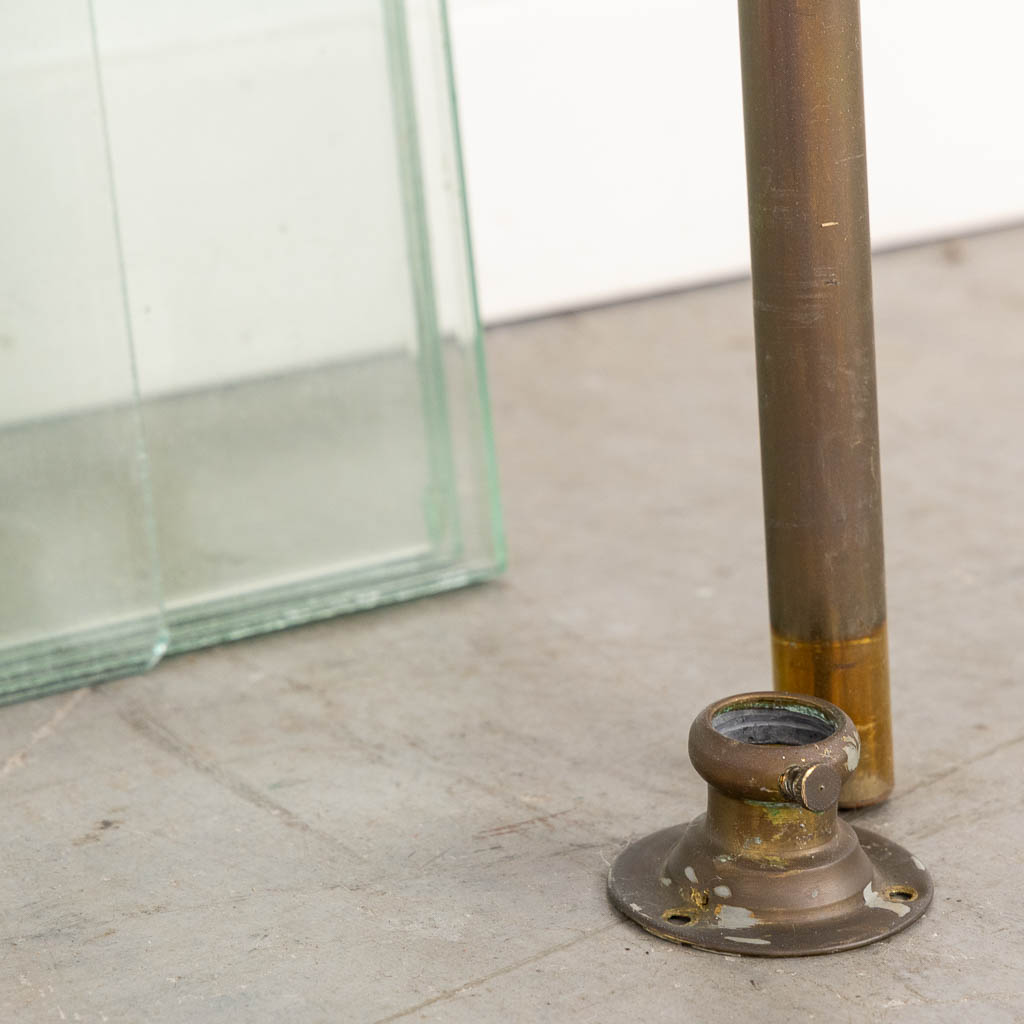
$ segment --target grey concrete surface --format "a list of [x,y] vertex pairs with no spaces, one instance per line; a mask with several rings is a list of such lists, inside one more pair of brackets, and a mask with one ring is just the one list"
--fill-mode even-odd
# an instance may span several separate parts
[[923,922],[886,943],[826,958],[778,961],[716,956],[662,944],[615,915],[603,895],[607,864],[626,840],[699,811],[704,789],[686,762],[685,735],[694,712],[718,695],[770,684],[748,284],[735,284],[493,331],[489,341],[512,569],[499,583],[169,660],[150,675],[0,710],[0,783],[4,812],[0,890],[0,1021],[28,1021],[651,1021],[1024,1021],[1024,691],[1024,231],[1016,230],[884,256],[875,265],[898,787],[890,803],[857,816],[907,846],[931,867],[938,897]]

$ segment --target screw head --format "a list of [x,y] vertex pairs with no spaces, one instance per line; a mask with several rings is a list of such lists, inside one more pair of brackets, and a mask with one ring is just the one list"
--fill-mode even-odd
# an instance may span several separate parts
[[842,782],[839,774],[831,764],[819,763],[800,770],[791,783],[793,794],[803,807],[815,812],[821,812],[835,805],[838,800]]

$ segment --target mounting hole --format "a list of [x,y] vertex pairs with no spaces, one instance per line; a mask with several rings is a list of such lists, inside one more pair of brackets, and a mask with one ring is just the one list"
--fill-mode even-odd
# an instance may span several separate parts
[[795,703],[778,704],[760,703],[738,704],[723,708],[712,717],[712,726],[717,732],[731,739],[755,745],[776,745],[799,746],[822,741],[837,732],[837,724],[829,720],[819,709]]
[[919,897],[917,890],[910,886],[898,885],[887,888],[884,894],[884,898],[890,901],[897,902],[910,902],[915,900]]
[[680,909],[673,909],[664,912],[662,915],[663,919],[674,924],[685,925],[691,924],[694,920],[694,916],[691,912]]

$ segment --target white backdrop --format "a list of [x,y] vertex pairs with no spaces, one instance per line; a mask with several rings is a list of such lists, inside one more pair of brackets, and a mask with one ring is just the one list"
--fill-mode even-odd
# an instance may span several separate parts
[[[737,17],[734,0],[449,0],[483,318],[492,322],[689,284],[743,272],[748,264]],[[1024,219],[1024,62],[1020,56],[1024,10],[1003,0],[977,0],[966,9],[922,0],[862,0],[871,214],[876,247]]]
[[[181,0],[177,3],[96,0],[138,369],[147,395],[283,370],[397,345],[413,336],[379,0]],[[735,0],[449,0],[483,314],[491,322],[657,291],[744,272],[748,256]],[[86,6],[81,0],[37,0],[0,6],[0,124],[5,188],[0,205],[0,420],[49,415],[128,396],[131,377]],[[869,165],[875,243],[892,244],[1024,218],[1024,63],[1018,54],[1024,10],[1001,0],[975,0],[966,19],[926,0],[864,0]],[[430,99],[420,92],[420,125],[430,129]],[[408,1],[410,10],[433,9],[434,0]]]

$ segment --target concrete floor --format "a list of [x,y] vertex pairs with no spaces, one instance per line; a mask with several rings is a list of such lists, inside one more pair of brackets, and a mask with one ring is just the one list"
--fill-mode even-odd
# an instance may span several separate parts
[[2,845],[0,1021],[697,1021],[1019,1021],[1024,1019],[1024,643],[1024,229],[879,257],[876,286],[898,786],[891,802],[857,817],[907,846],[931,867],[938,895],[925,920],[889,942],[826,958],[777,961],[715,956],[662,944],[615,915],[604,898],[606,866],[626,839],[697,813],[704,788],[688,765],[684,738],[693,713],[718,695],[770,685],[749,291],[745,282],[492,331],[489,350],[513,565],[502,582],[169,660],[149,675],[0,710],[0,784],[6,825]]

